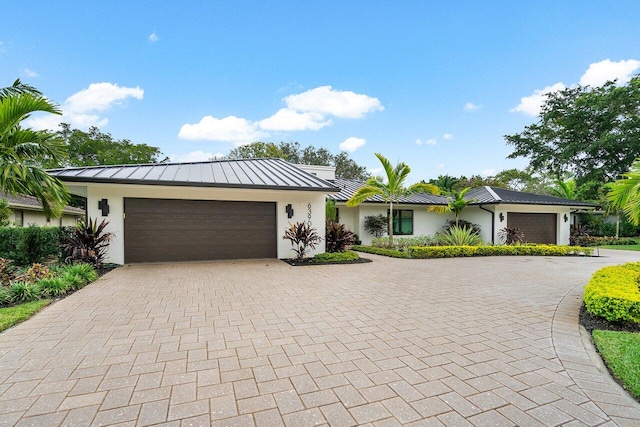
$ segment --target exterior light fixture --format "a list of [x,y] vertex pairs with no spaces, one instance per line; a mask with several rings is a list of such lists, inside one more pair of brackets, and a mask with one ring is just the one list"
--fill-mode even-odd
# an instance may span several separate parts
[[286,212],[289,219],[290,219],[293,217],[294,213],[294,211],[291,204],[287,204],[285,208],[285,212]]
[[499,214],[500,223],[501,222],[505,221],[504,220],[504,215],[501,211]]
[[566,213],[565,213],[563,218],[564,220],[564,222],[567,222],[568,221],[568,217]]

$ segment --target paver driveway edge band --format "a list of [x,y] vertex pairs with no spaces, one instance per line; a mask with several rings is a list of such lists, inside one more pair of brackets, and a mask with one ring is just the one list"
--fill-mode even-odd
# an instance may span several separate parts
[[[631,397],[627,391],[612,377],[594,346],[589,332],[578,323],[579,312],[583,298],[583,289],[586,284],[578,284],[568,291],[563,297],[556,308],[552,321],[551,334],[555,352],[570,377],[575,381],[576,373],[573,368],[566,366],[566,357],[561,349],[571,345],[573,355],[580,348],[584,353],[584,360],[589,362],[598,373],[604,386],[608,385],[610,390],[616,390],[621,397],[620,405],[627,406],[640,413],[640,403]],[[577,326],[569,332],[564,324],[563,326],[561,317],[570,313]],[[594,404],[600,403],[594,400]]]

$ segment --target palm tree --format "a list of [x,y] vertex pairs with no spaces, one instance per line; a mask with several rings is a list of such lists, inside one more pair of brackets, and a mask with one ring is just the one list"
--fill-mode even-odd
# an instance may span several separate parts
[[439,194],[439,188],[433,184],[421,183],[417,183],[405,188],[404,183],[411,170],[410,167],[403,162],[399,162],[394,168],[389,160],[379,153],[374,153],[380,161],[385,171],[387,180],[386,183],[379,180],[373,177],[368,179],[363,186],[359,188],[347,202],[346,205],[350,207],[356,206],[370,198],[378,195],[382,197],[384,201],[390,205],[390,214],[388,217],[388,224],[390,243],[393,246],[393,202],[397,203],[400,197],[404,196],[408,196],[415,193],[422,193]]
[[12,194],[31,194],[40,200],[47,216],[58,217],[69,198],[68,190],[62,182],[46,173],[41,166],[44,161],[50,160],[57,161],[63,158],[66,153],[64,143],[55,137],[55,134],[45,131],[37,131],[21,127],[20,123],[34,112],[44,112],[61,115],[60,109],[34,88],[22,83],[18,78],[12,86],[0,89],[0,190]]
[[571,178],[565,181],[560,179],[556,179],[553,186],[548,187],[547,190],[554,196],[572,200],[578,199],[580,191],[575,180],[576,179]]
[[640,225],[640,157],[634,161],[628,172],[623,174],[622,178],[610,184],[610,190],[607,196],[613,207],[618,208],[623,210],[630,222],[634,225]]
[[460,182],[460,179],[449,175],[439,175],[435,180],[431,180],[431,183],[435,185],[443,192],[447,192],[452,191],[455,185]]
[[455,220],[456,226],[458,226],[459,218],[461,213],[468,205],[472,201],[465,199],[466,193],[471,190],[471,187],[466,187],[460,191],[452,190],[447,192],[446,197],[448,198],[448,202],[447,206],[433,206],[429,208],[429,211],[442,214],[447,213],[453,213],[455,216]]

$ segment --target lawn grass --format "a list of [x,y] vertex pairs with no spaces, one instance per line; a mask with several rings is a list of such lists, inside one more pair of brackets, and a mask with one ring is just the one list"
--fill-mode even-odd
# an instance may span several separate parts
[[0,308],[0,332],[1,332],[16,324],[21,322],[29,318],[39,311],[43,307],[51,303],[51,299],[44,299],[31,302],[25,303],[10,307]]
[[593,335],[594,341],[606,364],[614,376],[636,399],[640,400],[640,333],[610,331],[594,330]]
[[599,246],[600,248],[607,249],[628,250],[636,251],[640,251],[640,244],[636,245],[605,245]]

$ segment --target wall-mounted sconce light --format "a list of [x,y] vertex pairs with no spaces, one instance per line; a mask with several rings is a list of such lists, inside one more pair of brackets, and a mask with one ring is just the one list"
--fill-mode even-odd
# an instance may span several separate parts
[[289,219],[290,219],[293,217],[294,213],[294,211],[291,204],[287,204],[285,208],[285,212],[286,212]]
[[567,214],[564,214],[563,218],[564,220],[564,222],[567,222],[568,221],[568,217]]
[[499,218],[500,222],[503,222],[504,220],[504,215],[501,211],[499,214]]
[[103,199],[98,202],[98,207],[102,212],[102,216],[104,217],[108,216],[110,210],[109,207],[108,203],[108,199]]

